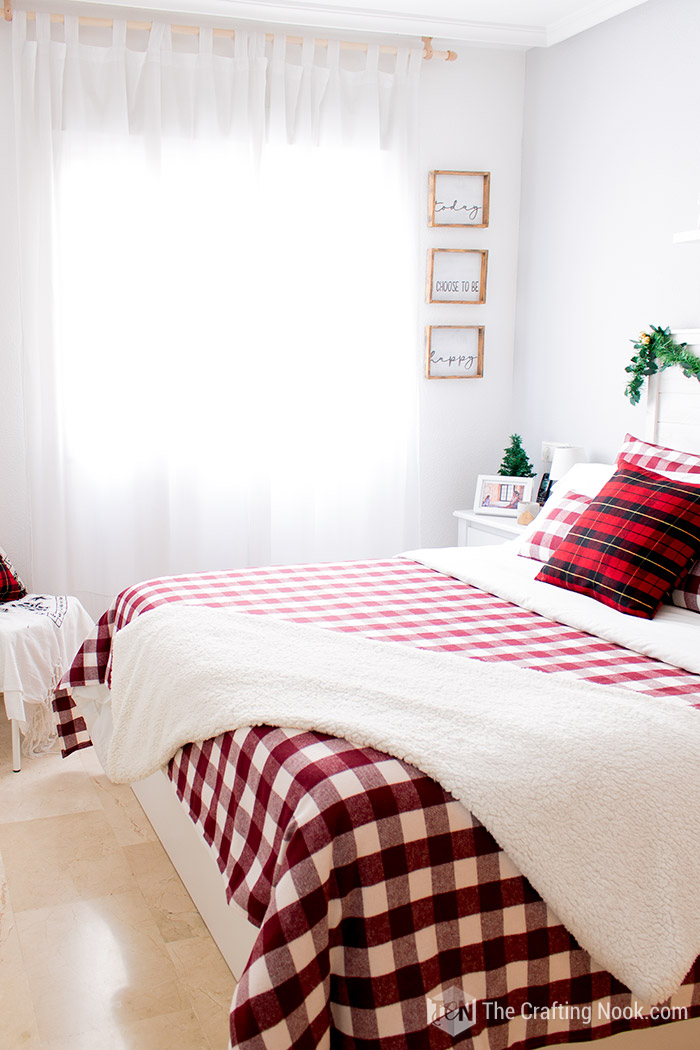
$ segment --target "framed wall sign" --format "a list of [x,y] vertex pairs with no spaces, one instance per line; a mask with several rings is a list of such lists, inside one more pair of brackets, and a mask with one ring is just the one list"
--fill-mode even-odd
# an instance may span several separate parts
[[488,227],[489,221],[490,172],[431,171],[430,175],[429,190],[429,226],[434,227],[448,226],[453,227]]
[[486,280],[488,251],[484,250],[435,248],[429,250],[427,286],[427,303],[484,303],[486,294]]
[[474,503],[474,511],[482,513],[509,516],[517,516],[517,507],[519,502],[528,502],[532,499],[533,479],[498,475],[478,475]]
[[428,326],[426,330],[425,376],[429,379],[468,378],[479,378],[483,376],[484,326]]

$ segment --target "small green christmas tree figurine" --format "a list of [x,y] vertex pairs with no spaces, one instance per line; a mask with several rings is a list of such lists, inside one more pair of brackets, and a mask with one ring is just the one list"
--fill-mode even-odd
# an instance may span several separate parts
[[535,477],[535,472],[522,445],[521,437],[517,434],[512,434],[510,444],[504,451],[504,456],[498,472],[500,476],[523,477]]

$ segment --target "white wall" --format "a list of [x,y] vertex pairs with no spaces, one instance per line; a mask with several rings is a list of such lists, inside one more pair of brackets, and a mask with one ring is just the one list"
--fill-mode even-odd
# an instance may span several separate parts
[[[515,299],[523,89],[525,60],[523,52],[472,49],[460,44],[457,63],[429,62],[423,68],[419,165],[426,203],[416,232],[424,260],[429,246],[488,248],[490,253],[486,304],[480,306],[426,305],[424,272],[415,293],[420,304],[416,367],[423,373],[423,326],[429,324],[486,324],[484,379],[433,381],[421,379],[421,407],[422,544],[437,545],[457,542],[453,509],[471,505],[476,474],[496,471],[513,425],[510,410]],[[0,542],[30,580],[28,506],[21,398],[19,298],[13,200],[15,171],[12,151],[10,27],[0,22],[0,318],[0,388],[2,395],[0,426]],[[491,171],[491,226],[485,230],[430,230],[427,225],[427,172],[436,168]]]
[[[483,305],[425,304],[422,309],[422,324],[485,324],[484,375],[482,379],[421,380],[421,428],[422,542],[427,546],[456,544],[454,510],[472,506],[476,474],[496,472],[513,428],[511,404],[520,182],[520,170],[525,53],[474,48],[453,44],[460,57],[454,64],[427,62],[423,72],[421,124],[421,157],[426,203],[421,234],[424,259],[429,247],[486,248],[489,252],[486,301]],[[431,229],[427,227],[427,173],[432,169],[491,171],[490,224],[486,229]],[[425,300],[424,283],[418,294]]]
[[11,121],[12,77],[9,26],[0,35],[0,546],[6,550],[20,575],[29,577],[29,517],[21,394],[20,332],[17,245],[14,203],[15,195],[15,166],[13,143],[13,126]]
[[696,70],[700,48],[700,5],[697,0],[650,0],[645,4],[550,49],[527,52],[515,377],[516,421],[528,447],[539,453],[542,438],[585,445],[590,459],[610,459],[627,428],[643,434],[643,408],[632,408],[622,394],[627,380],[624,369],[634,351],[630,340],[651,324],[692,327],[700,325],[700,244],[673,245],[672,233],[697,226],[700,188],[700,79]]
[[[423,72],[419,167],[427,201],[427,174],[433,168],[492,171],[491,226],[485,230],[430,230],[424,216],[418,232],[424,258],[430,246],[489,248],[488,300],[484,306],[421,305],[420,324],[485,323],[485,374],[482,380],[421,381],[422,542],[428,546],[454,542],[453,509],[471,504],[475,475],[496,470],[510,433],[517,429],[537,466],[541,439],[584,443],[591,458],[610,458],[625,428],[641,429],[641,409],[632,409],[622,395],[633,336],[649,323],[700,326],[700,245],[672,245],[672,232],[696,225],[700,190],[700,82],[695,71],[700,42],[700,6],[696,0],[649,0],[646,4],[554,47],[522,53],[459,46],[456,64],[427,63]],[[0,471],[0,543],[10,551],[21,571],[28,571],[28,509],[21,408],[20,337],[13,196],[9,27],[0,23]],[[517,275],[517,316],[514,390],[512,373]],[[522,198],[519,202],[521,146],[523,165]],[[415,293],[424,300],[423,280]],[[520,254],[516,272],[519,218]]]

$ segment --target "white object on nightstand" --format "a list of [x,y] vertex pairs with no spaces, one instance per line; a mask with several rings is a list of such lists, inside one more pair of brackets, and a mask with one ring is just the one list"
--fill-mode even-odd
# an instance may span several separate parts
[[491,515],[481,513],[470,510],[456,510],[453,515],[458,519],[458,546],[473,546],[497,544],[514,538],[523,534],[527,526],[518,524],[515,516]]

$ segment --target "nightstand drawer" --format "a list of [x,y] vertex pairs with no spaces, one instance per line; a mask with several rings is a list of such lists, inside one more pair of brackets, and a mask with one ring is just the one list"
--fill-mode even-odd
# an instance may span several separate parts
[[512,539],[512,536],[495,535],[494,533],[487,532],[474,526],[468,526],[466,530],[466,543],[459,542],[459,545],[473,546],[500,545],[508,539]]
[[491,515],[483,514],[470,510],[459,510],[454,512],[454,516],[458,519],[458,546],[476,546],[498,544],[522,535],[528,526],[518,525],[515,517],[506,515]]

